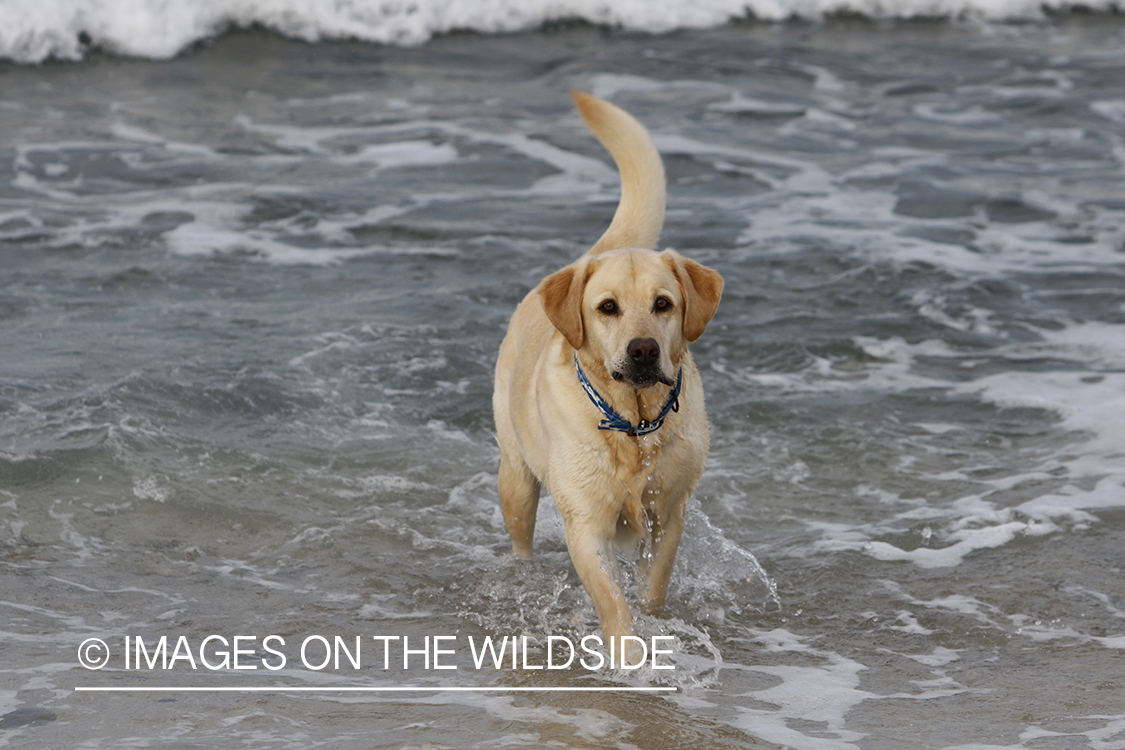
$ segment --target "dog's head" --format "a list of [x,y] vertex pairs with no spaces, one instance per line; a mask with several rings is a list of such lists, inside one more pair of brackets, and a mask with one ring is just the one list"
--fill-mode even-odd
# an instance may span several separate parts
[[688,343],[699,338],[718,307],[724,282],[720,274],[671,250],[659,251],[624,248],[587,256],[544,279],[537,290],[548,318],[576,351],[586,350],[612,378],[640,389],[661,383],[671,386]]

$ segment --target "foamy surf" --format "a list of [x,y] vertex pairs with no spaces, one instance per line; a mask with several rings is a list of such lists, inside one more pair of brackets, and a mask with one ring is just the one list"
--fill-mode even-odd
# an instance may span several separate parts
[[680,29],[713,28],[741,18],[780,21],[793,18],[820,19],[835,13],[859,14],[873,19],[974,18],[993,20],[1021,20],[1041,18],[1046,11],[1081,7],[1105,12],[1120,7],[1114,0],[1096,0],[1078,3],[1073,0],[796,0],[700,0],[690,3],[651,4],[640,0],[597,2],[590,0],[502,0],[498,2],[451,0],[423,0],[407,3],[389,3],[378,0],[344,0],[332,3],[310,3],[299,0],[193,0],[171,4],[156,0],[82,0],[41,3],[34,0],[10,0],[0,7],[0,57],[22,62],[40,62],[49,58],[78,60],[94,47],[118,55],[160,59],[172,57],[191,45],[235,28],[263,27],[292,38],[311,42],[330,39],[351,39],[382,44],[419,45],[438,34],[464,30],[491,34],[535,29],[552,22],[577,20],[631,31],[660,34]]

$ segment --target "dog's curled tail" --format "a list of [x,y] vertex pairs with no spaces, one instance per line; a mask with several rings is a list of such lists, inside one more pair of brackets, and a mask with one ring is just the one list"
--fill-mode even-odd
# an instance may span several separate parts
[[593,254],[624,247],[655,249],[664,222],[666,185],[663,163],[646,129],[627,112],[603,100],[579,91],[572,91],[571,95],[587,127],[612,156],[621,175],[621,198],[610,226],[588,253]]

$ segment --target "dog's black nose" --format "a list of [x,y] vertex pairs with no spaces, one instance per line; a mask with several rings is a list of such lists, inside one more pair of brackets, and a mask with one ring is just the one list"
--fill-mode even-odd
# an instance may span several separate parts
[[655,364],[659,360],[660,352],[659,344],[655,339],[649,338],[635,338],[629,342],[627,350],[628,356],[638,365],[650,365]]

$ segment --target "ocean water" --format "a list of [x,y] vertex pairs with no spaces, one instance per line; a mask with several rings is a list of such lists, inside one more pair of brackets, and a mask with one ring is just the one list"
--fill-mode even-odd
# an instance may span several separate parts
[[[232,2],[181,6],[219,18],[163,36],[144,33],[147,4],[112,15],[94,2],[48,17],[49,3],[0,8],[0,223],[0,747],[39,748],[685,748],[1121,750],[1125,736],[1125,20],[1109,13],[1013,21],[1026,9],[976,6],[968,20],[691,23],[612,4],[625,29],[566,22],[512,33],[440,35],[432,23],[397,47],[290,12],[288,29]],[[707,470],[693,501],[666,611],[641,620],[640,634],[669,650],[652,669],[542,669],[548,635],[576,642],[598,629],[548,499],[540,514],[535,562],[512,561],[497,501],[490,396],[494,357],[513,307],[540,278],[581,255],[608,224],[618,194],[614,168],[572,109],[568,89],[609,97],[648,125],[666,161],[670,191],[663,243],[721,271],[727,284],[718,315],[693,348],[706,388],[713,443]],[[483,638],[528,638],[521,661],[474,663]],[[214,36],[236,10],[262,27]],[[918,15],[905,5],[859,7],[873,17]],[[496,31],[539,23],[497,12],[512,23],[454,25]]]

